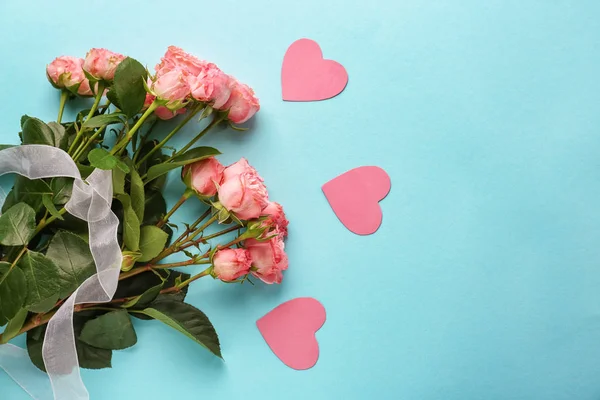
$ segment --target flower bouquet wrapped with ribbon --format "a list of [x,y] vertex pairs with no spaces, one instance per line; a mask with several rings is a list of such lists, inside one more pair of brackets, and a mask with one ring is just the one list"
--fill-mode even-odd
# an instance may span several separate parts
[[[57,121],[46,122],[26,115],[21,118],[20,146],[4,145],[0,151],[0,174],[15,173],[14,185],[3,201],[0,223],[0,326],[5,326],[0,337],[0,366],[35,398],[88,399],[78,368],[110,368],[112,352],[134,346],[138,340],[130,318],[157,319],[221,358],[218,334],[205,313],[185,301],[189,285],[206,276],[228,283],[260,281],[269,284],[280,283],[288,264],[284,246],[288,222],[280,204],[270,201],[264,181],[244,157],[228,167],[218,162],[219,151],[211,147],[198,147],[195,143],[217,125],[227,125],[236,130],[259,110],[259,103],[252,89],[209,63],[171,46],[152,73],[134,59],[103,49],[91,49],[84,59],[62,56],[47,65],[47,79],[61,92]],[[167,173],[180,173],[185,186],[179,202],[168,208],[162,193]],[[165,146],[189,121],[204,120],[200,132],[179,150]],[[76,113],[70,122],[63,119],[65,105],[73,98],[89,97],[86,108]],[[197,219],[177,225],[174,215],[185,204],[198,210]],[[6,342],[19,335],[26,335],[27,352]],[[180,120],[170,132],[161,129],[161,121],[176,118]],[[51,378],[45,390],[36,379],[46,379]],[[194,268],[195,275],[185,271],[189,266],[203,266]]]

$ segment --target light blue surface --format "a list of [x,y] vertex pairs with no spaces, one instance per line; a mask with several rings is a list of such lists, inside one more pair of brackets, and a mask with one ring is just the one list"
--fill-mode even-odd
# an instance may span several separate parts
[[[224,285],[210,280],[191,288],[188,300],[209,314],[221,337],[225,363],[158,322],[136,322],[140,345],[114,355],[112,370],[83,372],[92,399],[198,399],[227,400],[431,399],[590,400],[600,398],[600,16],[600,2],[592,0],[452,0],[442,1],[396,0],[363,2],[354,0],[252,1],[60,1],[27,3],[17,0],[1,0],[0,5],[1,142],[16,142],[22,113],[53,121],[59,97],[46,81],[43,67],[58,54],[84,55],[89,47],[100,46],[128,54],[152,67],[170,43],[216,63],[255,88],[263,106],[250,133],[214,133],[204,142],[222,149],[227,164],[245,155],[264,177],[273,199],[283,203],[291,221],[288,248],[291,266],[281,287]],[[326,305],[328,320],[318,335],[322,355],[315,368],[301,373],[287,368],[271,353],[255,327],[255,320],[283,301],[300,296],[313,296]],[[392,176],[392,192],[382,203],[385,220],[376,235],[354,236],[339,223],[319,189],[324,182],[359,165],[380,165]],[[344,64],[351,79],[345,91],[336,99],[312,103],[285,103],[280,100],[280,66],[286,47],[301,36],[318,40],[326,56]],[[0,374],[1,398],[18,400],[28,398],[4,374]],[[175,173],[169,184],[173,203],[182,188]],[[187,221],[200,210],[188,207]]]

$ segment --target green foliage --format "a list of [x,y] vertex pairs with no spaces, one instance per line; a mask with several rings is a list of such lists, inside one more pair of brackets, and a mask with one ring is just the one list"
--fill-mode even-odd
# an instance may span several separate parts
[[155,300],[159,295],[164,285],[164,281],[159,284],[148,289],[140,295],[123,304],[123,308],[130,308],[132,307],[143,308],[147,306]]
[[96,268],[94,262],[89,246],[80,236],[67,231],[59,231],[51,240],[45,257],[58,267],[58,273],[60,281],[60,298],[65,298],[84,282],[88,278],[96,272]]
[[141,313],[160,321],[183,334],[206,348],[218,357],[222,357],[221,353],[219,340],[216,332],[212,324],[203,312],[192,306],[186,303],[170,300],[154,302],[150,307],[137,312]]
[[165,247],[168,239],[168,234],[158,227],[150,225],[142,227],[140,231],[140,242],[139,249],[142,255],[137,261],[144,262],[151,261],[154,257],[158,256]]
[[137,337],[129,316],[126,310],[116,310],[87,321],[84,325],[79,339],[89,345],[102,349],[115,350],[121,350],[135,345],[137,341]]
[[140,221],[132,206],[132,202],[130,196],[126,194],[121,194],[116,196],[122,204],[123,208],[123,218],[122,222],[123,226],[123,241],[128,250],[133,251],[138,251],[140,247]]
[[145,194],[145,204],[143,222],[144,225],[154,225],[167,213],[167,209],[166,202],[161,192],[152,190],[147,190]]
[[135,168],[131,168],[131,172],[130,177],[131,177],[130,184],[131,189],[130,191],[130,195],[132,203],[132,207],[137,217],[140,221],[144,219],[145,203],[145,191],[143,182],[139,174]]
[[111,114],[97,115],[85,121],[81,129],[88,128],[99,128],[108,125],[119,123],[123,123],[123,119],[126,115],[122,113],[113,113]]
[[52,195],[53,193],[52,189],[48,183],[41,179],[31,180],[20,175],[15,176],[15,182],[13,188],[9,194],[2,208],[2,212],[6,212],[10,208],[17,203],[23,202],[29,205],[37,212],[41,210],[43,206],[43,196],[48,194]]
[[111,154],[106,150],[101,148],[97,148],[90,151],[88,155],[88,159],[91,165],[96,168],[104,170],[112,170],[118,168],[127,174],[129,171],[129,167],[117,157]]
[[11,264],[7,262],[0,262],[0,313],[5,321],[14,318],[14,317],[24,305],[27,295],[27,283],[25,275],[21,269],[14,267],[11,268]]
[[50,185],[51,191],[53,195],[53,204],[63,205],[67,203],[71,196],[73,185],[73,178],[57,177],[51,179]]
[[24,323],[29,312],[25,309],[20,309],[12,319],[8,323],[2,335],[2,339],[0,343],[3,344],[7,343],[10,339],[14,338],[18,334]]
[[0,218],[0,244],[7,246],[20,246],[27,245],[29,241],[33,236],[36,228],[35,211],[28,205],[24,203],[18,203],[6,211]]
[[[99,369],[111,367],[112,354],[112,350],[99,348],[88,344],[82,341],[79,337],[85,322],[94,317],[89,315],[83,316],[79,314],[74,314],[74,326],[76,349],[80,367],[88,369]],[[36,367],[45,372],[45,367],[43,362],[42,351],[43,341],[46,329],[46,325],[35,328],[27,332],[27,337],[26,342],[28,354],[32,362]],[[72,371],[60,371],[65,373],[69,373]]]
[[61,287],[60,285],[61,277],[60,269],[51,260],[41,253],[31,251],[27,251],[20,259],[17,265],[24,273],[27,284],[27,296],[25,300],[25,307],[36,305],[60,293]]
[[117,105],[127,117],[132,117],[140,112],[144,104],[146,93],[144,83],[147,78],[147,72],[143,65],[136,60],[128,57],[120,63],[115,72],[113,84],[107,96],[113,104]]
[[184,166],[209,157],[221,154],[217,149],[210,147],[197,147],[187,151],[179,156],[174,158],[170,163],[164,163],[155,165],[149,168],[147,174],[147,180],[151,181],[170,171],[179,167]]
[[46,124],[37,118],[29,117],[22,121],[22,138],[23,144],[38,144],[47,145],[60,148],[65,150],[67,146],[68,137],[65,133],[65,128],[61,125],[53,122]]
[[49,213],[52,216],[57,218],[61,220],[65,220],[64,219],[54,204],[52,194],[44,194],[42,197],[42,202],[46,209]]

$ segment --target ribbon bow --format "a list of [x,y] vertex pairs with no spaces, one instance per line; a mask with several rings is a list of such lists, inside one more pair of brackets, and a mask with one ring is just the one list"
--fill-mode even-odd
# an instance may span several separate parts
[[38,370],[30,361],[25,350],[10,344],[0,345],[0,368],[4,369],[31,397],[37,400],[53,399],[58,400],[89,400],[89,395],[81,378],[76,350],[73,322],[73,311],[76,304],[109,302],[112,298],[117,288],[122,257],[117,238],[118,219],[111,210],[112,194],[112,172],[96,169],[84,182],[74,161],[67,153],[58,148],[42,145],[22,145],[0,151],[0,176],[9,173],[15,173],[30,179],[61,177],[75,178],[72,195],[65,207],[70,214],[87,222],[89,229],[89,245],[96,267],[97,273],[86,280],[76,290],[62,305],[48,323],[42,353],[47,375]]

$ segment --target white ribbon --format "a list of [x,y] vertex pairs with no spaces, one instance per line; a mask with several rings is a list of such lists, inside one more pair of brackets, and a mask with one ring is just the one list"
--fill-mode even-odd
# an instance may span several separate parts
[[33,179],[60,177],[75,178],[72,195],[65,207],[70,214],[88,222],[90,249],[95,262],[97,273],[86,280],[64,303],[48,323],[43,345],[43,358],[51,385],[51,391],[46,376],[29,361],[25,350],[9,344],[0,346],[0,366],[32,397],[37,400],[89,400],[89,395],[81,379],[76,349],[73,327],[73,312],[75,304],[108,302],[112,299],[117,287],[122,258],[117,238],[118,219],[111,210],[112,194],[112,172],[96,169],[84,182],[75,163],[67,153],[58,148],[42,145],[22,145],[0,151],[0,175],[14,173]]

